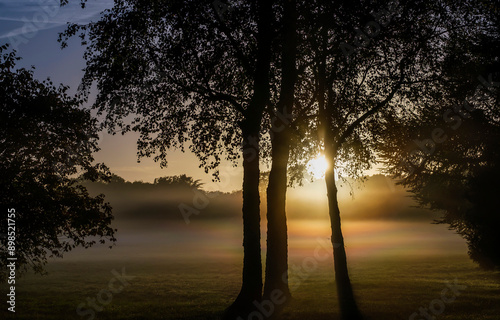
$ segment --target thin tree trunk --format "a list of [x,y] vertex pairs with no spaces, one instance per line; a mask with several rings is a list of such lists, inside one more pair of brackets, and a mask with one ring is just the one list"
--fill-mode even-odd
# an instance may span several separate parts
[[337,157],[337,147],[334,138],[335,134],[330,121],[329,112],[333,106],[329,105],[327,109],[327,102],[326,67],[325,55],[326,53],[326,38],[327,40],[326,28],[323,28],[321,35],[321,48],[323,56],[318,59],[318,89],[319,129],[318,136],[324,141],[325,149],[325,156],[329,166],[325,174],[329,212],[332,234],[331,240],[333,248],[335,279],[339,304],[341,313],[342,320],[362,320],[363,318],[357,306],[353,292],[348,272],[346,255],[341,225],[340,211],[337,198],[338,192],[335,181],[335,165]]
[[[278,115],[274,117],[272,132],[272,164],[267,191],[267,245],[266,268],[264,291],[264,299],[269,299],[274,291],[278,290],[289,302],[290,294],[288,283],[288,251],[286,209],[287,170],[290,148],[290,122],[293,120],[289,118],[293,110],[296,76],[296,0],[289,0],[284,3],[282,62],[282,77],[280,99],[277,105]],[[279,311],[286,303],[275,306],[275,311]]]
[[337,196],[338,192],[335,181],[334,164],[335,155],[327,155],[332,161],[330,166],[325,175],[325,179],[327,190],[330,220],[332,233],[331,241],[333,246],[333,251],[335,278],[338,298],[342,319],[347,320],[359,320],[363,319],[356,303],[353,291],[348,272],[346,254],[341,226],[340,209],[339,209]]

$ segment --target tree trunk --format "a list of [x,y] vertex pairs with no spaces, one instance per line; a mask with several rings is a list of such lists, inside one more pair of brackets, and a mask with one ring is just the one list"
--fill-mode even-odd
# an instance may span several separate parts
[[262,271],[260,235],[260,206],[259,183],[260,176],[259,163],[259,141],[262,116],[265,108],[269,101],[270,64],[271,60],[272,26],[273,15],[272,8],[272,1],[266,0],[256,0],[256,7],[258,18],[257,24],[258,30],[257,44],[258,48],[255,67],[252,99],[244,113],[244,119],[239,123],[242,131],[243,153],[243,206],[242,210],[243,216],[243,241],[244,253],[242,283],[242,287],[237,299],[224,311],[223,320],[246,319],[249,314],[257,310],[256,305],[262,300]]
[[[267,191],[267,249],[266,268],[264,292],[264,299],[269,299],[273,291],[278,290],[288,299],[291,295],[288,286],[288,266],[287,225],[285,207],[286,201],[287,179],[287,167],[289,155],[289,138],[280,132],[274,136],[272,143],[272,164]],[[275,309],[281,309],[279,305]]]
[[353,292],[348,272],[346,254],[341,227],[341,222],[340,213],[337,196],[338,191],[335,183],[334,164],[335,157],[326,153],[330,161],[330,167],[325,174],[325,178],[328,198],[329,212],[332,234],[331,240],[333,248],[335,279],[342,320],[358,320],[363,319],[361,314],[357,306]]
[[331,240],[333,248],[335,279],[339,304],[341,313],[342,320],[362,320],[363,318],[357,306],[354,296],[348,272],[346,255],[341,226],[340,210],[338,204],[338,192],[335,181],[335,165],[337,157],[337,151],[339,146],[335,144],[335,133],[330,120],[331,104],[327,108],[326,93],[328,92],[326,82],[326,61],[325,56],[327,49],[327,31],[324,27],[320,34],[321,47],[322,53],[318,60],[318,101],[319,117],[318,134],[320,139],[324,141],[325,149],[325,157],[329,164],[329,166],[325,174],[329,212],[332,234]]
[[242,283],[242,287],[238,296],[231,306],[227,308],[224,315],[224,319],[236,319],[240,317],[244,318],[256,308],[254,302],[260,302],[262,297],[262,271],[260,235],[260,207],[259,184],[260,173],[259,166],[259,155],[258,138],[255,133],[244,132],[243,153],[243,206],[242,210],[243,216],[243,243],[244,253]]
[[[274,115],[271,129],[272,139],[272,164],[267,191],[267,245],[266,268],[264,291],[264,299],[269,299],[274,291],[277,290],[286,297],[286,302],[289,302],[290,294],[288,283],[288,255],[286,211],[287,169],[290,147],[290,131],[291,115],[293,110],[296,76],[296,0],[288,0],[284,4],[282,60],[282,75],[280,99],[277,105],[278,115]],[[285,303],[275,306],[275,311],[280,311]]]

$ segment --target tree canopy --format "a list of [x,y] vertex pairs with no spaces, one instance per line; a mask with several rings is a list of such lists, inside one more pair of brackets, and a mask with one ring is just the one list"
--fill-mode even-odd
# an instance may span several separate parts
[[[49,81],[39,81],[33,78],[33,70],[16,69],[16,63],[19,59],[14,51],[9,52],[6,44],[0,49],[0,93],[2,125],[0,129],[0,169],[2,173],[0,180],[1,191],[0,200],[3,213],[12,208],[16,211],[16,248],[17,266],[25,269],[32,268],[37,272],[43,272],[43,267],[49,256],[61,257],[64,253],[78,246],[88,248],[98,241],[102,243],[115,241],[114,232],[110,225],[113,218],[110,206],[104,200],[103,195],[91,197],[77,179],[79,175],[88,180],[95,181],[109,178],[109,172],[103,164],[94,164],[93,153],[98,150],[96,124],[89,111],[79,108],[81,102],[67,94],[67,87],[63,86],[56,87]],[[3,277],[6,270],[8,238],[2,238],[0,250]],[[0,230],[7,230],[7,219],[0,219]]]
[[482,1],[470,11],[476,14],[474,21],[470,21],[466,33],[453,30],[449,32],[440,69],[442,74],[441,82],[435,84],[437,94],[419,108],[415,108],[403,117],[388,116],[381,127],[388,134],[380,139],[379,147],[380,153],[387,165],[387,172],[400,179],[400,183],[408,188],[422,206],[443,212],[443,216],[438,222],[447,224],[467,240],[471,258],[485,268],[500,267],[500,257],[497,250],[500,240],[497,230],[500,217],[497,213],[498,202],[499,160],[500,133],[499,112],[499,84],[500,74],[499,55],[500,33],[497,2]]

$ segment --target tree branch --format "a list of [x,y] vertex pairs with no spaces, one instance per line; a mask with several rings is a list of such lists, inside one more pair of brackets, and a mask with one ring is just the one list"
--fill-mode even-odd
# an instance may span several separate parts
[[337,142],[337,147],[340,147],[345,141],[353,132],[354,130],[368,118],[379,111],[382,108],[392,99],[401,86],[403,82],[404,76],[404,58],[400,64],[400,77],[398,81],[391,91],[389,95],[382,101],[377,104],[372,108],[366,112],[349,126],[339,138]]

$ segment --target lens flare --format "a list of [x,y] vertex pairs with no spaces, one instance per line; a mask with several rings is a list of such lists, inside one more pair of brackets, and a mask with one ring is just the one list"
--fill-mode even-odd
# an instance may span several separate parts
[[308,172],[314,177],[312,178],[318,179],[323,178],[328,167],[328,163],[324,155],[318,155],[316,158],[309,161],[307,167]]

